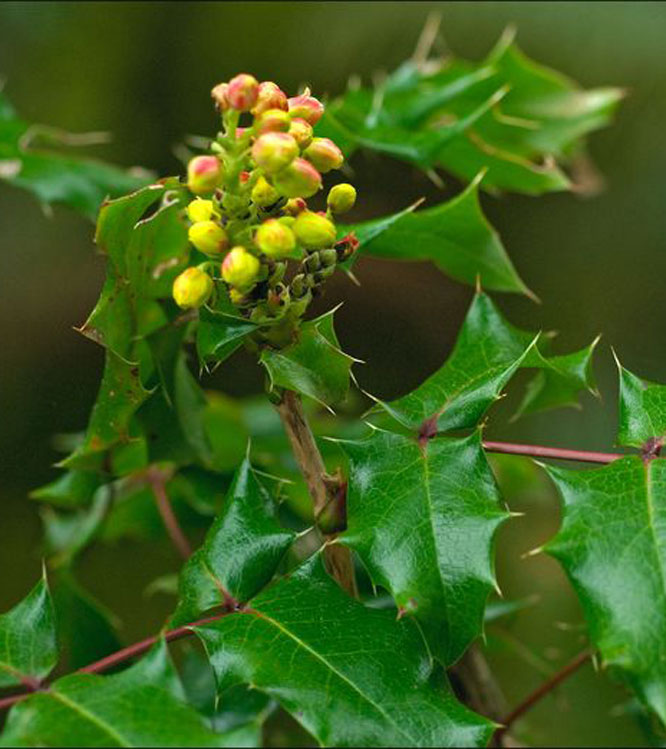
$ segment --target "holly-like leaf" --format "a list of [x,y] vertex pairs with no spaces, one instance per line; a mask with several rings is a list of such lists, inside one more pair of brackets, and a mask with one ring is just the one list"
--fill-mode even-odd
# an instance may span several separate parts
[[412,392],[394,401],[377,403],[400,423],[410,429],[420,429],[424,433],[474,427],[519,368],[536,368],[545,372],[545,378],[527,395],[522,408],[529,411],[570,404],[581,390],[588,389],[595,393],[590,360],[596,341],[581,351],[562,356],[546,357],[537,346],[538,335],[518,329],[506,321],[487,295],[479,292],[475,297],[460,331],[452,353],[443,366]]
[[428,209],[417,211],[407,210],[395,215],[348,227],[341,227],[342,234],[353,230],[360,242],[360,252],[396,260],[431,260],[444,272],[457,280],[473,285],[479,279],[483,287],[491,290],[521,293],[533,296],[520,278],[509,258],[496,232],[488,222],[481,209],[478,193],[483,177],[481,173],[459,196],[450,201]]
[[493,725],[460,705],[452,694],[441,671],[435,670],[417,626],[409,619],[396,620],[394,612],[371,609],[346,595],[325,573],[321,557],[317,554],[296,570],[269,587],[240,612],[228,615],[213,623],[195,628],[207,651],[221,690],[237,682],[250,683],[276,700],[324,746],[483,746],[492,734]]
[[620,378],[619,409],[619,422],[618,441],[620,445],[642,447],[651,440],[662,441],[666,436],[666,386],[641,380],[623,367],[618,363]]
[[58,659],[54,608],[45,575],[28,595],[9,611],[0,616],[0,687],[13,686],[38,681],[47,676],[55,666]]
[[64,204],[80,212],[91,220],[95,219],[103,201],[110,196],[115,197],[135,190],[149,182],[152,176],[147,171],[133,172],[94,159],[75,156],[52,150],[52,146],[63,146],[86,138],[38,125],[32,125],[20,119],[4,94],[0,90],[0,179],[29,191],[43,204]]
[[600,651],[603,662],[634,688],[642,698],[666,723],[666,461],[656,459],[645,462],[638,456],[627,456],[599,469],[575,471],[547,466],[547,472],[555,483],[564,503],[562,527],[557,535],[545,546],[545,550],[560,561],[578,593],[589,628],[590,639]]
[[269,582],[295,535],[278,524],[273,500],[259,481],[247,458],[238,469],[221,511],[209,531],[203,546],[194,553],[181,572],[179,605],[172,620],[173,626],[194,620],[204,611],[217,606],[229,604],[231,599],[240,602],[247,601]]
[[107,349],[104,373],[98,396],[92,411],[84,441],[70,456],[59,464],[64,467],[86,470],[99,468],[101,459],[106,451],[120,443],[126,443],[130,440],[129,427],[131,418],[137,409],[150,394],[141,383],[138,366],[129,363]]
[[326,405],[331,405],[341,401],[347,396],[351,367],[355,359],[341,351],[333,325],[334,309],[316,319],[305,323],[300,328],[297,341],[285,348],[277,350],[266,348],[262,351],[260,360],[267,370],[272,387],[280,387],[296,391]]
[[421,65],[407,62],[373,89],[354,89],[330,103],[318,129],[338,142],[347,155],[362,146],[406,160],[425,168],[440,166],[457,176],[470,181],[483,168],[489,169],[483,184],[484,189],[501,188],[532,194],[568,189],[571,185],[555,158],[566,163],[581,150],[583,136],[607,123],[623,94],[619,89],[609,87],[584,91],[569,79],[528,59],[517,47],[511,33],[504,35],[485,60],[475,63],[450,58]]
[[29,496],[33,499],[46,502],[64,508],[70,508],[86,506],[90,504],[96,491],[102,482],[99,474],[93,471],[78,471],[74,470],[65,472],[55,480],[31,492]]
[[490,590],[496,585],[493,567],[493,538],[498,527],[509,515],[500,507],[498,490],[482,449],[479,431],[464,439],[436,438],[421,447],[414,438],[377,430],[364,440],[340,443],[350,460],[347,506],[347,529],[339,539],[358,553],[373,581],[390,591],[400,611],[413,616],[419,621],[433,653],[447,665],[453,663],[481,632],[485,604]]
[[129,747],[152,746],[223,746],[226,739],[210,730],[202,716],[186,704],[184,694],[176,672],[168,657],[165,644],[161,642],[134,666],[118,674],[107,676],[88,674],[75,674],[58,679],[44,692],[34,694],[14,707],[9,715],[2,740],[4,746],[109,746]]
[[203,307],[200,311],[200,317],[196,342],[198,355],[201,363],[209,362],[218,363],[226,359],[243,344],[245,337],[256,330],[256,325],[248,320],[223,312],[218,312]]

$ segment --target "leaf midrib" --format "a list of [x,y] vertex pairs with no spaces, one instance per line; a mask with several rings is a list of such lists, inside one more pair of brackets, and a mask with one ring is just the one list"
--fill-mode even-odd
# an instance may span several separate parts
[[57,700],[70,709],[98,727],[109,736],[117,742],[119,746],[126,747],[131,747],[134,745],[127,741],[102,719],[79,704],[67,697],[62,693],[55,690],[51,690],[44,695]]
[[271,624],[318,660],[342,681],[345,683],[380,714],[385,720],[396,728],[398,732],[408,739],[411,745],[418,746],[418,739],[412,736],[408,733],[397,723],[377,704],[346,676],[334,667],[328,660],[295,634],[288,629],[278,621],[258,609],[248,609],[238,613],[244,613],[252,615],[264,620]]

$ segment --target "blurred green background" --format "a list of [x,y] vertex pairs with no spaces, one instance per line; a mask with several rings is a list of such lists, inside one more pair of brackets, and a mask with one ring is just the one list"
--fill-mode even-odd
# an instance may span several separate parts
[[[606,178],[605,192],[588,200],[574,195],[484,197],[484,207],[527,284],[541,297],[542,305],[510,295],[495,295],[508,317],[523,328],[560,330],[556,346],[563,351],[584,346],[598,333],[604,334],[595,365],[604,401],[585,400],[583,410],[554,412],[507,425],[510,404],[503,403],[491,413],[487,434],[493,438],[608,450],[614,441],[616,384],[609,344],[628,368],[647,379],[664,380],[666,357],[662,329],[666,308],[662,285],[666,270],[666,4],[641,2],[273,3],[0,3],[0,75],[6,79],[6,92],[24,118],[74,131],[110,130],[115,140],[93,153],[121,164],[146,166],[164,175],[183,171],[173,149],[185,134],[213,134],[217,122],[209,99],[210,86],[243,70],[277,82],[290,93],[310,82],[316,95],[341,93],[349,76],[358,73],[366,83],[375,71],[392,69],[411,54],[428,13],[442,12],[442,38],[437,49],[476,59],[484,56],[510,21],[518,25],[518,43],[528,55],[573,77],[585,86],[618,85],[629,91],[614,125],[590,138],[590,152]],[[21,598],[40,575],[39,508],[26,497],[29,490],[55,477],[52,433],[82,430],[99,383],[103,350],[72,330],[85,319],[100,291],[104,265],[93,249],[91,225],[64,208],[47,218],[32,197],[0,184],[0,611]],[[358,265],[359,289],[342,276],[332,283],[324,304],[346,300],[336,319],[343,349],[368,363],[355,370],[361,385],[381,398],[405,393],[440,364],[449,351],[473,292],[443,276],[430,265],[364,261]],[[502,461],[500,473],[510,507],[526,514],[501,531],[498,567],[500,583],[507,599],[539,594],[539,603],[492,630],[488,641],[509,702],[513,705],[583,646],[580,609],[556,563],[540,555],[521,560],[521,555],[545,541],[557,529],[559,510],[549,482],[520,460]],[[588,665],[520,723],[520,736],[537,745],[643,745],[644,737],[626,709],[627,694]],[[172,604],[166,596],[146,598],[142,589],[157,575],[177,569],[178,561],[166,541],[149,545],[124,541],[112,548],[98,547],[84,555],[80,580],[120,617],[122,638],[128,641],[155,631]],[[376,216],[404,206],[424,194],[431,205],[457,188],[453,181],[443,194],[410,166],[361,153],[352,160],[361,206],[354,219]],[[259,392],[263,379],[241,354],[224,367],[213,384],[231,394]],[[530,475],[521,489],[516,476],[523,471]]]

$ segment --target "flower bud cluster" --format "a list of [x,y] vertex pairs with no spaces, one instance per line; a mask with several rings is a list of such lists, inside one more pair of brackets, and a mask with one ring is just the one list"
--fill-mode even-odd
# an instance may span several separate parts
[[290,98],[272,81],[259,82],[250,74],[241,74],[214,87],[211,93],[224,127],[212,143],[208,154],[193,157],[187,167],[187,186],[194,197],[185,210],[188,221],[188,238],[195,249],[205,257],[197,259],[197,266],[188,268],[174,282],[173,297],[180,307],[188,310],[206,304],[223,284],[232,303],[237,306],[241,314],[268,328],[284,320],[293,327],[335,266],[349,257],[359,245],[352,235],[338,241],[335,217],[352,209],[357,193],[351,184],[337,184],[328,192],[325,211],[316,211],[307,204],[322,189],[323,175],[340,168],[344,162],[343,153],[331,139],[315,136],[313,129],[324,113],[324,105],[307,90]]

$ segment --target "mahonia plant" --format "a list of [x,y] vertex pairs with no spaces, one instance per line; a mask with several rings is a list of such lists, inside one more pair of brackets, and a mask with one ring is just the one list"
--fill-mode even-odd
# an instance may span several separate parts
[[[550,336],[519,329],[504,318],[487,291],[531,294],[480,207],[479,193],[507,189],[533,195],[572,188],[576,161],[585,158],[583,136],[608,121],[622,94],[614,87],[583,91],[572,81],[527,59],[507,33],[483,61],[412,59],[372,88],[355,85],[325,106],[307,90],[289,98],[276,83],[242,73],[212,89],[222,128],[203,153],[191,156],[185,178],[160,179],[58,151],[0,95],[0,178],[31,192],[44,204],[63,203],[97,220],[96,241],[108,264],[100,299],[79,332],[105,347],[104,374],[86,432],[68,439],[60,477],[31,495],[44,505],[46,563],[41,581],[0,622],[0,709],[6,712],[2,746],[260,746],[276,724],[293,740],[332,746],[513,746],[525,712],[556,685],[592,658],[636,692],[641,718],[656,742],[666,720],[665,463],[659,457],[666,435],[666,386],[642,381],[620,365],[619,443],[634,454],[590,452],[490,441],[483,435],[488,410],[524,369],[533,372],[515,416],[576,404],[584,391],[597,395],[591,363],[598,339],[576,352],[553,354]],[[512,518],[502,499],[503,467],[495,453],[602,464],[591,471],[546,467],[564,502],[562,528],[543,548],[561,563],[581,601],[590,639],[586,648],[511,711],[505,704],[479,641],[497,618],[518,612],[525,602],[488,600],[498,588],[493,564],[496,529]],[[334,329],[334,309],[311,320],[307,309],[337,268],[350,273],[359,253],[393,259],[428,260],[453,278],[477,288],[449,359],[416,388],[392,400],[373,399],[365,418],[329,413],[351,395],[353,357],[342,351]],[[81,555],[92,543],[147,542],[166,535],[182,556],[182,569],[151,582],[150,591],[173,596],[172,612],[159,633],[123,648],[112,616],[77,580]],[[406,161],[438,181],[441,168],[467,183],[456,197],[430,208],[415,203],[396,214],[347,225],[342,217],[356,205],[355,187],[330,177],[360,147]],[[218,367],[243,346],[265,370],[267,396],[233,399],[202,388],[187,359],[194,348],[201,372]],[[286,711],[299,728],[284,728]],[[169,654],[176,640],[178,669]]]

